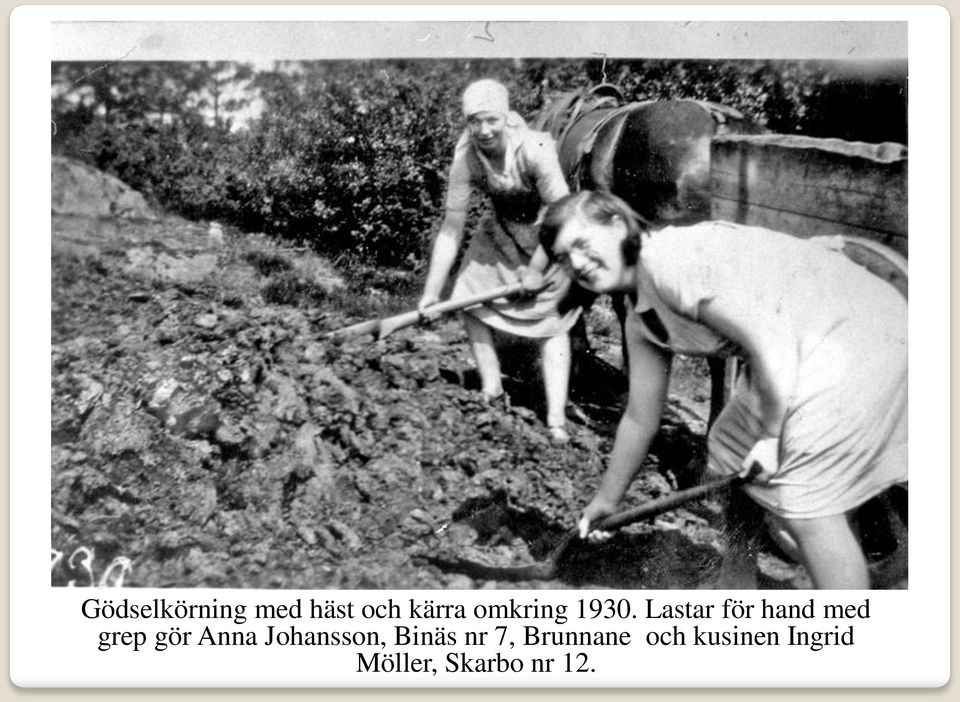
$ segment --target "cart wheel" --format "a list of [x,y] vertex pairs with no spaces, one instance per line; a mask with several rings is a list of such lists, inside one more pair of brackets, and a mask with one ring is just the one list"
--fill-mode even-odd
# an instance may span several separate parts
[[857,237],[843,236],[844,247],[843,252],[850,259],[891,284],[907,299],[908,286],[908,266],[906,258],[888,247],[871,240]]

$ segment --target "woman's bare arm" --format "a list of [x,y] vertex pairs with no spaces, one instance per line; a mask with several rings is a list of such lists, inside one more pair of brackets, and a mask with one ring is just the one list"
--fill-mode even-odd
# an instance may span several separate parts
[[581,534],[585,535],[589,529],[588,525],[613,512],[627,490],[645,458],[651,442],[658,430],[668,387],[672,355],[648,343],[634,333],[627,336],[630,374],[628,406],[619,424],[608,467],[593,499],[584,511],[580,521]]
[[423,293],[417,308],[421,309],[438,301],[443,288],[462,243],[466,213],[458,210],[447,210],[442,225],[433,243],[428,271]]

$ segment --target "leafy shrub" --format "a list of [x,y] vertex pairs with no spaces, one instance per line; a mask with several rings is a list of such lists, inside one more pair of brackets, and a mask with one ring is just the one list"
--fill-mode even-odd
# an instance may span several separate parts
[[[430,240],[439,223],[452,148],[462,126],[458,96],[471,80],[489,75],[506,83],[517,111],[531,119],[548,93],[581,88],[605,80],[619,86],[628,100],[691,98],[720,102],[737,108],[774,131],[869,141],[906,141],[906,65],[902,62],[865,75],[846,64],[803,61],[616,60],[382,60],[277,64],[272,70],[255,73],[248,65],[221,63],[54,63],[53,68],[53,152],[76,157],[120,178],[162,207],[193,219],[215,219],[310,247],[336,258],[349,267],[364,264],[422,269]],[[233,130],[230,115],[256,94],[263,110],[242,128]]]

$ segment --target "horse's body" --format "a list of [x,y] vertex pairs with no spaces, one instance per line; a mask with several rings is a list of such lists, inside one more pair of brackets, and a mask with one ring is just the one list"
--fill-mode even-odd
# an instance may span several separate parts
[[653,226],[703,221],[710,218],[710,142],[715,135],[730,133],[756,133],[762,130],[736,110],[714,103],[691,100],[646,101],[623,104],[616,88],[604,85],[587,92],[558,96],[547,102],[534,127],[551,133],[557,141],[561,166],[572,189],[606,189],[621,197]]

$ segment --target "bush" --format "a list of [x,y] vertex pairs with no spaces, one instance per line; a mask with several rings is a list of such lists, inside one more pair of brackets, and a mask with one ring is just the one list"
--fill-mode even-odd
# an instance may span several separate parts
[[[774,131],[869,141],[906,141],[906,65],[896,64],[872,75],[853,72],[847,65],[792,61],[528,60],[356,61],[286,64],[256,74],[243,65],[200,63],[53,64],[54,153],[74,156],[119,177],[161,207],[193,219],[215,219],[309,246],[346,263],[413,268],[422,266],[431,236],[441,219],[446,178],[453,146],[462,126],[458,97],[470,80],[487,76],[501,79],[511,91],[516,111],[531,119],[549,92],[572,90],[605,80],[618,85],[628,100],[691,98],[720,102],[737,108]],[[224,116],[230,84],[260,96],[262,115],[236,131]]]

